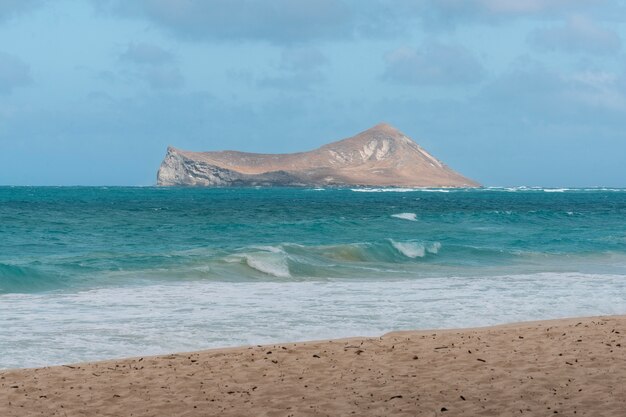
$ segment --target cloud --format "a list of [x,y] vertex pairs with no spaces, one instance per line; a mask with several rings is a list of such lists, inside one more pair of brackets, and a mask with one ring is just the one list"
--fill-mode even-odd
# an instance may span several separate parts
[[260,87],[272,88],[284,90],[293,90],[308,91],[315,85],[324,82],[326,79],[323,69],[328,63],[328,59],[319,49],[312,47],[291,47],[282,50],[280,63],[275,69],[277,75],[265,76],[260,78],[256,84]]
[[120,74],[126,78],[134,80],[140,80],[146,83],[151,87],[155,89],[176,89],[184,86],[184,78],[179,67],[175,63],[175,55],[157,45],[146,43],[130,43],[124,52],[120,54],[119,60],[127,66]]
[[361,13],[355,2],[347,0],[274,0],[270,2],[263,2],[255,0],[138,0],[130,2],[119,0],[105,0],[95,3],[99,9],[121,14],[146,18],[156,24],[182,37],[196,39],[227,40],[261,40],[277,43],[295,43],[312,39],[331,39],[352,36]]
[[574,101],[579,103],[589,108],[598,109],[620,113],[626,118],[626,77],[622,74],[617,74],[601,70],[587,70],[570,74],[566,80],[569,84],[574,86],[575,88],[571,95]]
[[182,87],[184,84],[184,78],[179,68],[152,68],[141,72],[140,78],[147,82],[152,88],[159,89],[176,89]]
[[160,65],[170,63],[174,61],[174,55],[170,52],[156,45],[145,43],[130,43],[125,51],[120,55],[120,59],[123,61],[139,64]]
[[281,68],[289,70],[300,71],[316,70],[328,63],[328,59],[318,48],[308,47],[301,47],[297,48],[289,48],[283,49],[281,57]]
[[428,27],[447,27],[454,26],[459,23],[492,23],[521,18],[540,18],[538,19],[561,17],[576,13],[600,13],[618,6],[606,0],[420,0],[405,0],[401,3],[413,13],[417,12]]
[[551,69],[533,60],[526,59],[520,61],[509,71],[500,76],[486,87],[475,100],[491,104],[500,113],[508,113],[513,117],[523,116],[538,124],[553,123],[571,124],[586,121],[591,125],[609,122],[622,124],[626,116],[626,74],[609,72],[602,70],[590,68],[563,73]]
[[479,61],[463,46],[443,44],[438,42],[432,42],[424,45],[419,49],[407,48],[400,48],[388,53],[385,57],[386,68],[382,78],[399,83],[419,85],[454,85],[475,83],[481,80],[485,74],[485,70]]
[[590,19],[581,15],[577,15],[569,18],[564,25],[540,29],[535,30],[529,37],[530,43],[541,49],[555,51],[560,51],[573,53],[580,52],[594,54],[607,54],[617,52],[621,47],[621,40],[618,34],[611,30],[603,28]]
[[485,14],[495,16],[520,16],[568,12],[577,8],[602,3],[602,1],[592,0],[526,0],[522,1],[518,0],[439,0],[437,2],[442,10],[446,10],[449,12],[474,13]]
[[37,6],[43,3],[43,0],[0,0],[0,21],[7,19],[19,13],[24,12]]
[[30,84],[32,80],[29,66],[17,57],[16,56],[0,52],[0,94],[8,94],[18,87]]
[[303,91],[309,91],[315,85],[323,82],[325,78],[320,72],[299,72],[297,73],[288,74],[277,76],[269,76],[260,78],[257,83],[258,87],[268,88],[272,88],[280,90]]
[[624,11],[622,5],[608,0],[369,0],[365,2],[357,0],[274,0],[267,2],[255,0],[91,0],[97,9],[105,13],[142,19],[183,39],[218,41],[261,41],[284,45],[290,45],[322,40],[346,40],[362,38],[387,38],[407,34],[422,22],[427,29],[448,28],[463,23],[495,23],[518,18],[561,18],[572,14],[583,13],[613,17]]

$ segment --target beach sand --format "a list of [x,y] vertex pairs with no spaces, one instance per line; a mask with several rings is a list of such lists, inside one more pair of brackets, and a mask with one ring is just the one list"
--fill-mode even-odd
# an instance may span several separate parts
[[486,328],[389,333],[379,338],[355,338],[338,340],[223,349],[163,356],[127,359],[34,369],[0,371],[0,416],[350,416],[521,416],[575,415],[600,416],[626,416],[626,315],[513,324]]

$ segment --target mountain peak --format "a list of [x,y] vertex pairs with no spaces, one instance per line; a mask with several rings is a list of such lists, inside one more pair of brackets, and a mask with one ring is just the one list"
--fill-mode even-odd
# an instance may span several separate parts
[[382,122],[360,133],[362,134],[369,133],[380,133],[385,134],[391,136],[397,136],[402,134],[398,129],[391,125],[384,122]]
[[367,130],[387,131],[398,131],[398,129],[390,124],[385,122],[381,122]]

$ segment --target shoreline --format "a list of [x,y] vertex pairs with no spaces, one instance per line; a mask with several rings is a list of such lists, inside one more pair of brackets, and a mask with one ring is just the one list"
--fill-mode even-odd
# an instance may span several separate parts
[[180,415],[191,416],[212,415],[305,416],[330,415],[544,415],[551,414],[609,416],[621,416],[626,407],[626,315],[523,322],[476,328],[390,332],[379,337],[355,337],[327,340],[225,348],[146,357],[139,357],[38,368],[0,370],[0,414],[7,417],[29,415],[94,415],[129,416]]

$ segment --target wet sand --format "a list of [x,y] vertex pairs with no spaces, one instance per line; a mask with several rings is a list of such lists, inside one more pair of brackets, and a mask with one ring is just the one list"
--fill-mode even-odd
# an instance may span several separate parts
[[549,415],[584,416],[626,416],[626,315],[523,323],[476,329],[440,330],[390,333],[379,338],[361,338],[212,350],[163,356],[125,359],[44,368],[0,371],[0,416],[301,416],[545,416]]

